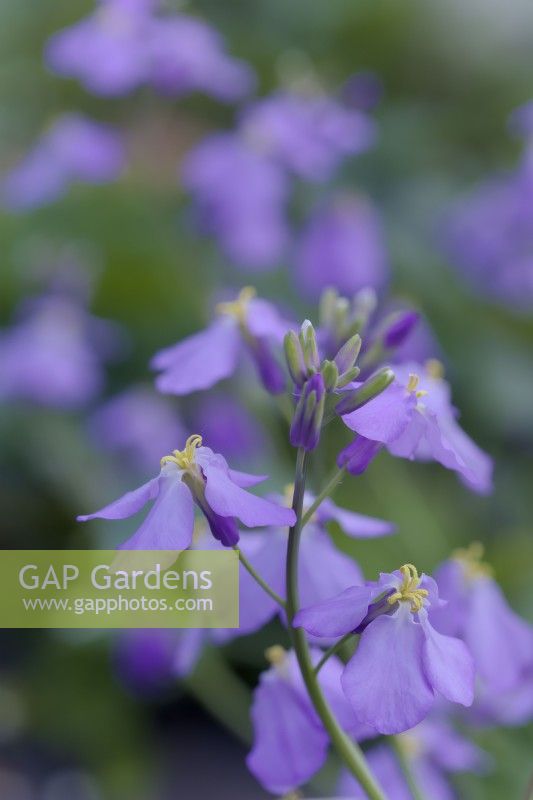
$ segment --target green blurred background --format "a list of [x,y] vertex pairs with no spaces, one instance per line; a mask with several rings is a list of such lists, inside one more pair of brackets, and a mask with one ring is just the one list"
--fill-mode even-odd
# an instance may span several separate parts
[[[350,543],[339,535],[339,545],[355,555],[369,575],[411,560],[428,572],[454,548],[479,538],[513,607],[530,620],[533,616],[533,542],[531,527],[533,504],[533,315],[516,314],[477,295],[445,262],[435,247],[435,225],[448,200],[492,171],[515,165],[520,150],[505,130],[508,112],[533,95],[533,5],[527,0],[442,0],[438,3],[410,0],[207,0],[187,5],[224,33],[231,52],[250,61],[259,73],[261,93],[277,87],[291,63],[305,63],[333,90],[358,69],[374,69],[384,82],[385,96],[377,111],[381,135],[377,147],[342,170],[339,183],[368,192],[384,215],[396,294],[424,311],[440,342],[464,428],[496,459],[496,490],[488,500],[470,494],[445,469],[380,457],[366,475],[341,487],[337,500],[359,510],[397,521],[400,534],[389,541]],[[147,362],[155,350],[202,326],[214,288],[248,282],[192,231],[186,201],[175,179],[177,161],[204,131],[232,125],[232,110],[200,97],[175,103],[143,90],[123,99],[104,100],[87,95],[76,83],[52,76],[42,64],[42,48],[49,34],[87,14],[92,5],[76,0],[1,0],[0,9],[0,167],[4,172],[27,149],[51,117],[64,110],[81,109],[97,119],[113,122],[126,132],[131,167],[121,182],[102,188],[77,187],[62,202],[24,216],[0,215],[0,324],[7,325],[16,304],[35,288],[29,264],[41,247],[53,250],[68,241],[87,250],[101,269],[91,310],[126,327],[132,343],[123,360],[108,370],[108,394],[150,378]],[[189,687],[168,685],[147,697],[135,693],[116,676],[113,636],[90,633],[3,633],[0,639],[0,787],[5,800],[123,798],[138,800],[190,797],[262,798],[247,774],[239,744],[201,708],[212,706],[246,737],[246,690],[262,667],[262,649],[281,634],[274,625],[261,635],[232,644],[224,655],[243,681],[236,684],[217,654],[207,655]],[[81,415],[0,407],[0,521],[3,547],[75,547],[103,543],[113,546],[127,529],[80,531],[73,521],[76,513],[107,500],[132,481],[125,465],[123,474],[92,442]],[[523,798],[532,761],[533,729],[482,731],[477,739],[494,757],[494,771],[487,778],[464,777],[458,780],[460,798]],[[285,465],[275,474],[278,487],[290,479],[291,458],[277,414],[252,394],[250,398]],[[286,298],[293,289],[287,270],[254,281],[263,295]],[[334,460],[333,444],[314,474],[317,485]],[[291,303],[312,314],[293,293]]]

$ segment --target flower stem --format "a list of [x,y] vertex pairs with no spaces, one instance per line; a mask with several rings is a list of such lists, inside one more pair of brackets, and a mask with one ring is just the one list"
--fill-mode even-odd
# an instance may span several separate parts
[[394,751],[412,796],[414,800],[425,800],[414,777],[411,766],[403,748],[401,742],[397,736],[390,736],[389,740]]
[[238,546],[234,546],[234,550],[238,553],[240,562],[252,577],[258,584],[281,608],[286,609],[286,603],[268,584],[259,574],[251,564]]
[[359,746],[348,737],[339,724],[324,695],[317,679],[305,634],[302,628],[293,628],[293,620],[299,606],[298,585],[298,564],[300,541],[303,524],[302,512],[307,470],[307,454],[301,447],[297,454],[295,484],[292,507],[296,515],[296,524],[290,529],[287,556],[287,614],[289,630],[304,682],[312,702],[340,757],[354,777],[358,780],[370,800],[387,800],[370,772],[364,756]]
[[331,657],[341,650],[345,643],[349,641],[355,634],[352,631],[346,634],[325,651],[319,662],[317,664],[314,669],[315,675],[317,675],[324,665],[329,659]]
[[305,527],[311,519],[321,504],[334,490],[343,478],[346,472],[345,466],[336,470],[320,493],[316,497],[312,504],[303,515],[301,522],[301,528]]

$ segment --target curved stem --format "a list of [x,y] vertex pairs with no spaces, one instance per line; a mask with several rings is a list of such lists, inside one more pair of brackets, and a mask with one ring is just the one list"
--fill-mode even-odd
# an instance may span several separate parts
[[259,574],[251,564],[237,545],[232,548],[238,553],[240,562],[252,577],[258,584],[281,608],[286,609],[286,603],[268,584]]
[[337,469],[320,493],[316,497],[312,504],[303,515],[301,522],[302,529],[311,519],[323,501],[330,495],[346,474],[346,468],[342,467]]
[[332,646],[326,650],[314,669],[315,675],[317,675],[324,665],[329,659],[331,657],[341,650],[344,644],[348,641],[355,635],[353,632],[349,632],[336,642]]
[[397,736],[390,736],[389,740],[394,751],[410,791],[414,800],[425,800],[425,799],[418,786],[413,774],[411,766],[402,746],[401,742]]
[[307,453],[300,448],[297,454],[295,484],[292,507],[296,514],[297,521],[290,530],[287,554],[287,614],[289,630],[304,682],[314,706],[329,736],[341,759],[352,774],[360,783],[370,800],[387,800],[370,772],[364,756],[359,746],[348,737],[339,724],[323,693],[316,677],[305,633],[302,629],[293,627],[293,620],[299,606],[298,591],[298,564],[300,540],[303,524],[302,511],[305,487],[307,466]]

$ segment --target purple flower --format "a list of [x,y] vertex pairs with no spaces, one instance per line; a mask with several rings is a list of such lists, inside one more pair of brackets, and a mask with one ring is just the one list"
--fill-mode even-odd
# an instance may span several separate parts
[[439,631],[461,638],[467,645],[474,658],[477,675],[483,688],[495,696],[504,692],[510,692],[531,681],[533,670],[533,627],[516,615],[508,605],[503,594],[491,575],[490,568],[480,560],[484,550],[479,543],[474,543],[468,549],[457,551],[452,558],[442,564],[435,573],[440,595],[447,603],[446,609],[431,610],[431,621]]
[[66,409],[80,407],[101,392],[104,382],[103,361],[116,354],[119,343],[119,331],[110,323],[90,316],[85,309],[75,301],[61,295],[46,295],[38,299],[28,302],[22,307],[18,319],[11,328],[0,332],[0,398],[4,400],[26,400],[42,405]]
[[[414,779],[423,797],[433,800],[453,800],[456,796],[446,777],[449,773],[464,772],[482,772],[486,769],[487,761],[485,754],[471,742],[456,732],[449,723],[438,718],[429,718],[408,732],[397,736],[395,745],[403,750],[403,757],[407,760]],[[397,757],[387,745],[377,745],[366,754],[370,768],[387,796],[394,800],[412,800],[412,795]],[[348,797],[358,800],[364,800],[366,795],[352,776],[344,772],[337,791]]]
[[353,74],[345,83],[342,90],[342,94],[344,101],[348,106],[359,109],[363,111],[370,111],[378,105],[382,98],[384,90],[383,83],[379,77],[374,71],[364,70]]
[[380,219],[376,210],[367,199],[360,196],[346,194],[334,198],[326,205],[316,210],[300,238],[295,257],[295,273],[298,284],[307,295],[316,299],[327,287],[334,287],[342,293],[350,295],[369,287],[379,291],[388,280],[388,258]]
[[230,57],[225,53],[223,40],[212,28],[200,20],[184,14],[157,16],[153,13],[159,4],[156,0],[101,0],[99,7],[93,14],[51,37],[46,49],[46,60],[51,69],[62,75],[76,78],[91,92],[106,96],[116,96],[126,94],[142,84],[151,83],[157,89],[168,94],[181,95],[200,90],[223,101],[233,101],[239,99],[251,90],[254,80],[251,69],[245,64]]
[[496,691],[487,684],[478,686],[476,690],[476,697],[473,705],[468,711],[467,719],[468,723],[484,726],[519,726],[529,723],[533,718],[533,663],[522,673],[519,682],[511,689],[503,691]]
[[394,734],[407,730],[423,720],[434,705],[438,693],[453,702],[471,706],[474,689],[474,664],[463,641],[439,633],[429,622],[428,611],[439,604],[436,582],[423,574],[420,578],[413,565],[404,565],[399,571],[381,575],[379,581],[352,587],[327,601],[299,610],[294,623],[314,636],[339,637],[351,632],[361,633],[358,648],[343,672],[342,681],[343,688],[359,722],[385,734]]
[[323,419],[326,390],[322,373],[316,373],[305,381],[298,400],[290,430],[290,442],[293,447],[301,447],[308,451],[314,450],[319,442]]
[[[395,366],[396,381],[371,401],[342,417],[346,425],[361,437],[384,444],[392,455],[423,461],[435,460],[444,466],[457,472],[464,483],[473,490],[482,493],[490,492],[492,483],[492,460],[467,435],[456,422],[457,412],[451,403],[449,386],[442,377],[439,362],[428,362],[425,368],[414,363]],[[341,464],[347,456],[345,450],[340,459]]]
[[243,353],[251,355],[265,388],[274,393],[284,391],[285,377],[273,350],[273,346],[280,343],[289,326],[279,315],[276,309],[268,302],[255,297],[255,290],[245,287],[234,302],[222,303],[217,306],[218,316],[209,328],[157,353],[152,362],[153,368],[164,371],[156,380],[157,387],[161,392],[182,395],[211,387],[221,380],[230,376],[236,371]]
[[366,115],[359,111],[347,108],[334,99],[324,96],[307,96],[282,92],[252,104],[242,116],[241,125],[245,136],[261,152],[265,153],[286,168],[305,180],[322,181],[329,179],[336,168],[346,156],[358,154],[366,150],[374,143],[376,134],[374,122]]
[[442,246],[454,265],[476,290],[514,308],[529,310],[533,304],[533,219],[531,213],[533,197],[533,165],[531,137],[532,104],[527,104],[515,111],[511,118],[511,129],[526,139],[522,162],[510,173],[490,177],[466,196],[454,203],[443,222]]
[[153,629],[124,631],[117,642],[115,656],[118,673],[127,686],[142,694],[149,694],[170,683],[173,673],[174,645],[175,631]]
[[[259,685],[255,692],[251,713],[254,730],[254,745],[247,758],[248,768],[263,787],[276,795],[283,795],[307,782],[322,766],[326,760],[329,744],[329,738],[312,705],[304,686],[300,671],[294,654],[285,652],[281,647],[272,647],[266,653],[273,666],[261,676]],[[332,657],[319,672],[319,683],[342,726],[350,732],[357,728],[357,724],[342,693],[339,680],[342,666],[338,659]],[[313,662],[318,662],[321,655],[320,651],[312,651]]]
[[285,218],[285,208],[288,196],[289,184],[284,170],[274,162],[252,148],[237,134],[226,133],[208,136],[187,155],[182,168],[183,185],[193,194],[196,210],[202,228],[217,238],[219,245],[230,260],[250,270],[257,271],[269,268],[281,258],[288,239],[288,230]]
[[201,509],[215,538],[225,546],[234,546],[239,539],[236,519],[249,528],[271,525],[291,526],[295,519],[294,512],[247,492],[246,488],[264,479],[231,470],[222,456],[203,446],[201,437],[195,435],[188,438],[184,451],[176,450],[161,460],[161,470],[158,476],[95,513],[78,517],[79,522],[96,518],[123,519],[138,513],[149,501],[155,501],[151,510],[135,534],[122,545],[122,549],[157,550],[183,550],[191,545],[194,523],[194,503]]
[[110,127],[96,123],[76,113],[60,116],[33,148],[4,180],[2,188],[3,204],[13,211],[23,211],[53,202],[65,194],[71,184],[78,181],[86,183],[99,184],[115,180],[121,174],[124,164],[124,150],[118,134]]
[[76,78],[90,91],[98,95],[115,96],[127,93],[148,79],[148,42],[150,38],[152,13],[155,2],[151,0],[102,0],[94,13],[71,26],[53,35],[47,45],[45,55],[46,62],[53,71],[64,76]]
[[90,432],[106,449],[119,454],[141,470],[152,469],[159,464],[161,453],[165,451],[169,441],[178,441],[184,439],[184,429],[168,400],[162,397],[147,386],[140,385],[131,388],[110,399],[93,414],[90,421]]
[[150,80],[156,89],[168,94],[181,96],[196,91],[202,92],[224,102],[234,102],[239,100],[250,92],[255,82],[253,72],[247,64],[232,58],[226,54],[222,37],[203,21],[183,14],[175,15],[153,20],[147,44]]

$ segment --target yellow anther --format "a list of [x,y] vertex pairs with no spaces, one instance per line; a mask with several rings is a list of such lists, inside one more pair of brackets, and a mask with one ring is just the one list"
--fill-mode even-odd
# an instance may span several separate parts
[[388,597],[388,602],[391,606],[398,602],[410,602],[412,613],[416,613],[422,609],[425,599],[429,594],[428,590],[419,588],[421,579],[415,566],[411,564],[405,564],[400,569],[403,580],[398,590]]
[[285,663],[287,657],[287,653],[285,649],[280,645],[275,645],[270,647],[265,650],[265,657],[268,662],[273,666],[279,666]]
[[426,372],[429,377],[436,380],[444,378],[445,371],[444,366],[440,360],[432,358],[426,361],[425,366]]
[[421,398],[429,393],[425,390],[417,390],[419,383],[420,379],[418,375],[414,373],[410,373],[409,378],[406,389],[411,393],[415,393],[416,397]]
[[465,573],[465,577],[471,580],[482,577],[490,577],[493,573],[491,566],[482,560],[485,550],[484,545],[480,542],[474,541],[466,548],[462,548],[455,550],[452,554],[452,558],[459,561]]
[[395,737],[395,744],[396,746],[406,758],[410,759],[417,758],[423,750],[423,746],[418,736],[409,733],[403,733]]
[[248,307],[251,300],[255,297],[257,293],[255,288],[250,286],[245,286],[239,293],[237,297],[234,301],[218,303],[216,307],[216,312],[220,314],[225,314],[234,317],[241,326],[246,326],[247,321]]
[[418,375],[414,373],[409,373],[409,379],[407,385],[407,390],[410,392],[415,392],[419,384],[420,379]]
[[161,467],[168,463],[174,463],[181,469],[186,470],[192,468],[195,462],[195,450],[202,445],[202,436],[195,434],[188,437],[184,450],[174,450],[171,455],[164,456],[161,460]]

